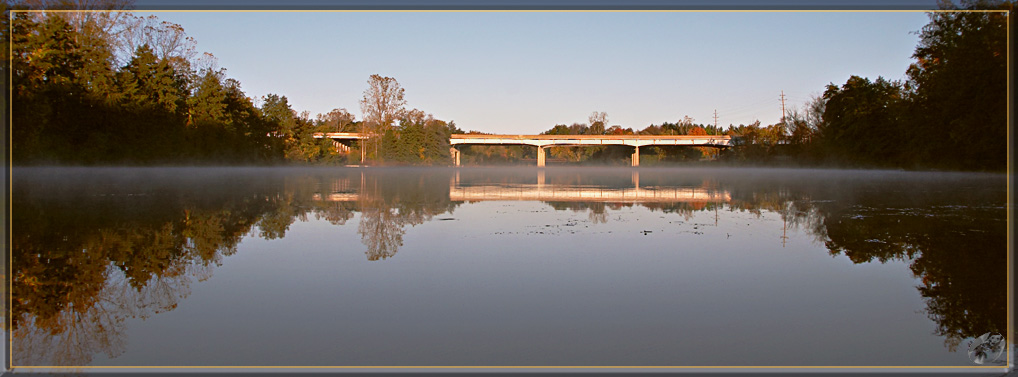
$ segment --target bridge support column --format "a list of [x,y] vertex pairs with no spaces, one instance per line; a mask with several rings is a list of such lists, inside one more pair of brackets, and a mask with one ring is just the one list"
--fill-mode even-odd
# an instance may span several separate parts
[[361,157],[360,158],[360,165],[364,165],[365,164],[366,156],[366,144],[365,139],[360,139],[358,142],[358,147],[360,150]]
[[537,146],[537,166],[540,167],[544,167],[545,165],[545,147],[541,146]]
[[634,151],[632,155],[632,166],[634,167],[638,167],[639,165],[639,146],[634,146]]
[[460,165],[460,151],[455,147],[451,147],[450,150],[450,154],[452,158],[454,165],[454,166],[459,167]]

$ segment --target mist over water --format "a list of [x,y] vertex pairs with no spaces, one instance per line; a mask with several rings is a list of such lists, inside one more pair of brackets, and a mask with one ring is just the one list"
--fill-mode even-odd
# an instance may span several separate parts
[[762,168],[513,168],[16,168],[12,172],[13,365],[179,365],[183,366],[302,365],[503,365],[654,366],[697,365],[808,365],[969,366],[965,339],[1006,330],[1007,178],[1001,174]]

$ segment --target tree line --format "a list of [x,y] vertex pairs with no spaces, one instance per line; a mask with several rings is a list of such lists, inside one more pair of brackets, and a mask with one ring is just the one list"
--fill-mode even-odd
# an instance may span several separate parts
[[[343,107],[313,117],[307,112],[296,113],[286,96],[270,93],[257,100],[246,95],[237,79],[230,78],[211,53],[196,53],[197,42],[186,34],[182,26],[153,17],[139,17],[127,12],[61,12],[71,6],[60,2],[30,1],[8,4],[5,0],[0,7],[14,16],[2,18],[3,52],[11,52],[10,83],[13,98],[11,112],[11,151],[14,164],[127,165],[334,163],[369,161],[373,163],[447,164],[449,160],[448,134],[458,131],[453,122],[439,120],[421,110],[404,108],[403,91],[395,79],[372,74],[360,106],[366,118],[359,121]],[[314,135],[321,132],[366,132],[372,137],[350,149]],[[129,9],[130,3],[112,0],[96,5],[96,9]]]
[[[11,151],[14,164],[155,164],[204,161],[227,162],[273,161],[282,149],[279,141],[267,135],[279,125],[264,115],[242,91],[238,81],[225,77],[225,70],[217,67],[214,56],[195,53],[195,40],[185,35],[181,26],[151,17],[139,17],[123,12],[15,12],[3,29],[10,32],[12,109]],[[16,4],[13,9],[31,8],[31,4]]]
[[[211,53],[197,54],[196,42],[178,24],[124,12],[54,12],[67,4],[39,0],[0,4],[0,8],[36,11],[16,13],[0,27],[11,54],[10,88],[13,93],[11,151],[14,164],[139,165],[178,164],[380,164],[449,165],[449,135],[463,132],[451,121],[440,120],[419,109],[408,109],[404,91],[395,78],[372,74],[360,103],[361,121],[343,107],[315,116],[294,111],[285,95],[268,94],[257,101],[243,93],[240,82],[228,76]],[[695,122],[688,116],[673,123],[652,124],[640,130],[609,124],[607,113],[594,111],[586,123],[558,124],[542,133],[554,135],[737,135],[740,146],[723,150],[706,147],[651,147],[641,149],[642,163],[718,160],[739,163],[793,162],[810,165],[971,170],[1005,170],[1007,147],[1007,13],[971,10],[1014,10],[1014,1],[964,0],[958,5],[942,0],[940,9],[969,12],[930,12],[930,22],[917,32],[919,40],[904,80],[852,76],[842,85],[831,84],[800,107],[787,110],[779,123],[763,126],[760,122],[723,128]],[[550,160],[571,163],[625,163],[632,149],[618,146],[550,148]],[[536,159],[535,148],[522,146],[461,146],[465,164],[518,163]],[[361,132],[370,138],[347,145],[314,135],[323,132]],[[126,0],[108,0],[96,8],[129,9]]]
[[1014,1],[963,0],[960,6],[944,0],[939,3],[942,10],[962,10],[962,12],[929,12],[930,22],[918,31],[919,42],[912,56],[916,60],[907,68],[904,81],[852,76],[842,85],[828,84],[822,95],[815,97],[801,108],[788,111],[784,125],[791,155],[806,162],[845,165],[929,169],[1002,171],[1006,169],[1008,136],[1007,99],[1007,43],[1009,18],[1005,12],[989,12],[976,10],[1014,10]]

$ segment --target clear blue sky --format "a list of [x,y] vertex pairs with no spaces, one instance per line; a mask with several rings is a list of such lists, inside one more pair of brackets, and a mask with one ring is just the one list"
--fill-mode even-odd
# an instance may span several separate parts
[[248,96],[257,98],[273,92],[287,97],[295,110],[322,114],[334,108],[346,108],[361,119],[359,103],[371,74],[395,77],[405,90],[408,107],[422,110],[444,120],[454,120],[461,129],[495,133],[538,133],[559,124],[585,123],[591,111],[607,111],[610,124],[637,129],[689,116],[699,123],[712,123],[716,108],[719,125],[779,122],[782,89],[788,106],[799,106],[830,83],[841,85],[852,75],[902,80],[918,38],[914,33],[929,21],[923,12],[330,12],[221,12],[189,13],[159,12],[159,19],[180,24],[198,43],[198,50],[213,53],[230,76],[240,81]]

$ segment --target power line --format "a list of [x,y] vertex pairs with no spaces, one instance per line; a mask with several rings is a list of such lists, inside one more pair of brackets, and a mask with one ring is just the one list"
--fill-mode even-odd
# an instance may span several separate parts
[[725,108],[727,114],[728,113],[737,112],[741,112],[749,110],[754,110],[762,107],[766,107],[770,100],[768,99],[762,99],[755,102],[747,104],[742,104],[742,105],[730,108]]

